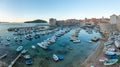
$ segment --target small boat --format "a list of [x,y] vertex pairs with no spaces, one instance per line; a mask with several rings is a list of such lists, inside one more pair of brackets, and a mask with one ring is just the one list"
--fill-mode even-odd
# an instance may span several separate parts
[[120,43],[117,39],[115,42],[115,46],[118,48],[120,48]]
[[19,41],[18,40],[18,37],[14,37],[15,42]]
[[24,46],[20,46],[15,50],[18,52],[22,51],[23,47]]
[[55,54],[53,54],[53,59],[54,61],[58,61],[59,59],[57,55]]
[[67,47],[68,50],[72,50],[72,47],[68,46]]
[[106,60],[104,61],[104,65],[112,65],[116,63],[117,63],[118,59],[109,59],[111,60]]
[[33,63],[33,61],[31,60],[27,60],[26,63],[28,65],[32,65]]
[[72,37],[71,36],[70,41],[72,41],[76,40],[76,37]]
[[31,58],[30,55],[24,55],[23,57],[26,59],[30,59]]
[[45,49],[49,48],[43,44],[39,43],[37,43],[37,45],[44,49]]
[[63,36],[60,34],[56,34],[57,37]]
[[50,42],[54,43],[55,41],[56,40],[52,38],[51,37]]
[[58,55],[57,56],[59,60],[63,60],[65,58],[60,54]]
[[92,43],[92,41],[87,41],[90,43]]
[[74,43],[80,43],[80,40],[76,39],[77,40],[73,40]]
[[29,35],[25,35],[25,38],[28,40],[32,40],[33,39],[32,34],[27,34]]
[[106,51],[105,54],[108,55],[115,55],[115,52]]
[[21,53],[24,54],[29,50],[24,49],[24,51],[23,49]]
[[11,38],[7,37],[7,41],[10,41],[10,39]]
[[105,55],[110,59],[117,59],[120,58],[116,55]]
[[100,38],[94,37],[95,38],[91,39],[92,41],[97,42],[99,39]]
[[34,38],[40,38],[40,36],[37,32],[34,36]]
[[113,52],[115,51],[115,48],[109,48],[106,50]]
[[34,49],[36,48],[34,45],[30,46]]

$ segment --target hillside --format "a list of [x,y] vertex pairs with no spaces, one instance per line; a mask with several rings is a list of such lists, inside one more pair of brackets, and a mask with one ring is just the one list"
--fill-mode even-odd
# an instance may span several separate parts
[[37,20],[29,21],[23,22],[26,23],[47,23],[47,21],[38,19]]

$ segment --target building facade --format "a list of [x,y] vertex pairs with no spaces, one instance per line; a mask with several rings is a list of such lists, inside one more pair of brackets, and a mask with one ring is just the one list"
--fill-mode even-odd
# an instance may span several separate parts
[[120,17],[114,14],[110,16],[110,24],[116,24],[120,22]]
[[49,21],[50,26],[56,26],[56,19],[52,18],[50,18]]
[[120,15],[118,16],[119,18],[117,25],[117,28],[120,32]]
[[116,25],[117,29],[120,30],[120,15],[118,16],[114,14],[110,16],[110,24],[111,24],[114,25],[112,24]]

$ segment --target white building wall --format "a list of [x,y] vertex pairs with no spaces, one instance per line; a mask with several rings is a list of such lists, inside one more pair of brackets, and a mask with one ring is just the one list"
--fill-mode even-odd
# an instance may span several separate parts
[[112,24],[116,24],[117,22],[117,16],[116,15],[112,15],[111,17],[110,15],[110,23]]
[[120,32],[120,14],[118,17],[119,19],[117,24],[117,28]]

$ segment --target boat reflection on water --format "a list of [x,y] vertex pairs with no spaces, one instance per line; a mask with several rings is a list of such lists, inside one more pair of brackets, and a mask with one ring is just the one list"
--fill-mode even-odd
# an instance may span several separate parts
[[[0,31],[3,33],[0,33],[0,41],[2,44],[9,43],[9,46],[7,46],[1,45],[0,47],[5,48],[9,48],[9,50],[7,56],[3,61],[8,62],[10,65],[10,61],[14,60],[14,59],[18,54],[20,52],[25,49],[26,50],[27,50],[26,52],[22,54],[22,56],[17,62],[14,66],[16,67],[20,67],[20,65],[23,65],[25,67],[29,67],[29,65],[33,66],[34,67],[66,67],[67,64],[70,63],[78,61],[80,62],[84,61],[87,56],[91,53],[98,44],[96,44],[97,42],[90,43],[90,44],[94,44],[89,46],[88,41],[89,41],[96,36],[99,38],[101,37],[99,32],[97,33],[93,31],[92,31],[93,33],[92,34],[88,34],[84,29],[76,27],[77,28],[71,27],[66,27],[62,28],[60,27],[51,29],[50,30],[48,26],[46,29],[32,28],[24,28],[17,30],[18,29],[11,31],[8,32],[7,29],[14,26],[16,27],[20,25],[18,24],[5,24],[7,25],[2,25],[2,29],[0,26],[0,29],[7,30],[5,31]],[[52,60],[59,61],[56,63]],[[20,24],[23,25],[25,27],[26,24]],[[12,58],[11,60],[8,58]],[[29,24],[26,25],[29,26]],[[77,64],[72,64],[75,65]],[[30,26],[32,26],[31,24]],[[10,51],[12,52],[9,52]],[[8,59],[10,60],[7,60]]]

